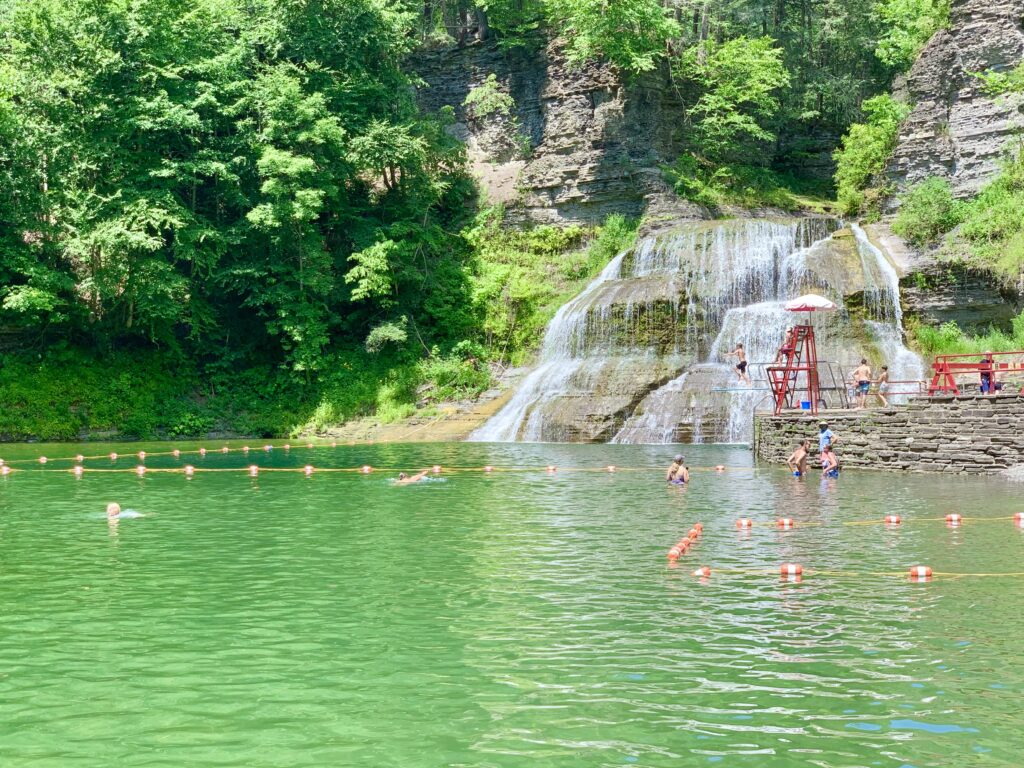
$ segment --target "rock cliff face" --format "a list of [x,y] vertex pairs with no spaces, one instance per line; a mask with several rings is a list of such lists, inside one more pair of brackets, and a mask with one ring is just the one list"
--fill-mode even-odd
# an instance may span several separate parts
[[[450,105],[456,112],[455,133],[466,142],[473,166],[492,200],[505,203],[512,218],[537,223],[597,223],[613,212],[636,217],[646,212],[667,217],[702,216],[701,209],[673,199],[658,166],[678,156],[674,135],[684,112],[663,75],[651,73],[627,85],[611,66],[598,63],[570,66],[556,41],[543,50],[529,53],[503,52],[490,44],[418,53],[413,63],[426,85],[417,93],[423,107],[434,111]],[[500,89],[515,98],[514,116],[474,120],[463,106],[467,94],[495,73]],[[522,151],[508,151],[517,142]],[[511,143],[509,133],[520,134]]]
[[901,190],[932,175],[949,178],[957,197],[971,196],[998,172],[999,161],[1015,131],[1024,128],[1024,96],[992,98],[982,92],[981,81],[972,74],[989,69],[1004,71],[1013,67],[1024,57],[1024,0],[953,0],[951,10],[951,28],[936,33],[920,55],[908,76],[907,87],[914,110],[901,128],[897,147],[886,169],[886,176]]

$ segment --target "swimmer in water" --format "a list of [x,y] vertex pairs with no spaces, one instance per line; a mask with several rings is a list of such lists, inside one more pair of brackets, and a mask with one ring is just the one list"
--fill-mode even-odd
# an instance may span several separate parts
[[806,475],[810,441],[805,439],[789,457],[786,462],[794,476],[798,477]]
[[419,482],[425,479],[429,472],[429,470],[423,470],[418,473],[410,476],[403,472],[400,472],[395,484],[399,485],[405,485]]
[[830,445],[825,447],[824,455],[822,476],[826,478],[838,478],[839,474],[839,463],[836,454]]
[[676,455],[666,474],[666,481],[673,484],[684,484],[688,482],[689,478],[688,471],[684,464],[684,459],[683,455]]
[[107,519],[117,519],[122,511],[120,506],[117,502],[112,502],[107,505],[106,509]]

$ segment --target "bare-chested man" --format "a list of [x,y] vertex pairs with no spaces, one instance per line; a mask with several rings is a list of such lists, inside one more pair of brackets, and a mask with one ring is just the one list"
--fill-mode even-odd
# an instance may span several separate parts
[[860,362],[860,366],[853,371],[852,378],[856,393],[856,408],[861,409],[866,408],[866,401],[870,387],[872,378],[872,374],[871,369],[866,359],[862,358]]
[[738,362],[735,367],[737,372],[739,382],[748,384],[746,386],[753,386],[750,377],[747,373],[748,362],[744,347],[742,343],[737,343],[735,349],[731,352],[726,353],[726,356],[732,356],[736,357]]
[[428,474],[429,470],[423,470],[418,473],[410,476],[403,472],[400,472],[398,478],[395,482],[396,485],[406,485],[419,482],[425,479]]
[[800,477],[806,475],[810,441],[805,439],[789,457],[786,462],[795,477]]

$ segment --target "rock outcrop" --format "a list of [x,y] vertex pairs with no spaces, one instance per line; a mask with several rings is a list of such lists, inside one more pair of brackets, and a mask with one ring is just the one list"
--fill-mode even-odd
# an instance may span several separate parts
[[1024,0],[952,0],[950,28],[936,33],[916,61],[907,79],[907,90],[914,109],[901,128],[897,146],[887,166],[886,175],[900,190],[933,175],[948,178],[957,197],[970,197],[996,174],[1011,137],[1024,127],[1024,96],[992,98],[983,93],[981,81],[973,74],[988,70],[1005,71],[1015,66],[1024,56]]
[[[670,88],[665,73],[652,72],[627,84],[611,65],[590,62],[579,66],[569,65],[557,41],[542,50],[527,53],[503,52],[490,43],[418,53],[413,63],[425,83],[417,95],[425,109],[454,108],[456,119],[454,131],[467,145],[473,167],[492,200],[505,203],[511,218],[539,224],[597,223],[614,212],[636,217],[652,209],[665,218],[705,216],[699,207],[673,199],[659,166],[679,156],[675,135],[683,115],[683,107]],[[501,89],[515,100],[514,116],[474,120],[462,104],[471,90],[482,85],[493,72]],[[509,153],[508,132],[518,132],[523,152]]]

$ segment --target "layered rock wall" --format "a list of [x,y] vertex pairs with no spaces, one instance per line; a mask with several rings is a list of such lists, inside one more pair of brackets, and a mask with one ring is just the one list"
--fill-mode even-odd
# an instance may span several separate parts
[[[915,398],[907,406],[861,411],[831,411],[823,416],[839,439],[836,448],[842,466],[899,471],[993,474],[1021,463],[1024,452],[1024,395],[1008,395]],[[810,439],[816,451],[819,417],[795,413],[778,416],[758,415],[755,419],[755,454],[758,461],[782,464],[803,438]]]
[[973,74],[988,70],[1005,71],[1014,67],[1024,56],[1024,0],[952,0],[950,28],[936,33],[916,61],[908,77],[907,88],[913,111],[901,128],[897,146],[887,166],[886,175],[900,190],[931,176],[948,178],[957,197],[970,197],[998,173],[1000,160],[1016,132],[1024,128],[1024,96],[991,98],[982,92],[982,82]]
[[[659,166],[677,157],[676,133],[683,117],[683,107],[670,88],[665,73],[652,72],[628,84],[608,64],[569,65],[557,41],[537,52],[504,52],[489,43],[418,53],[412,63],[426,84],[417,95],[426,110],[455,109],[455,133],[466,142],[473,167],[492,200],[505,203],[513,219],[537,223],[596,223],[615,213],[633,216],[654,212],[668,217],[704,215],[698,207],[673,200]],[[515,98],[515,110],[511,120],[496,116],[475,121],[463,106],[467,94],[495,73],[500,89]],[[508,152],[518,140],[523,151]],[[506,140],[512,132],[519,134],[513,143]]]

